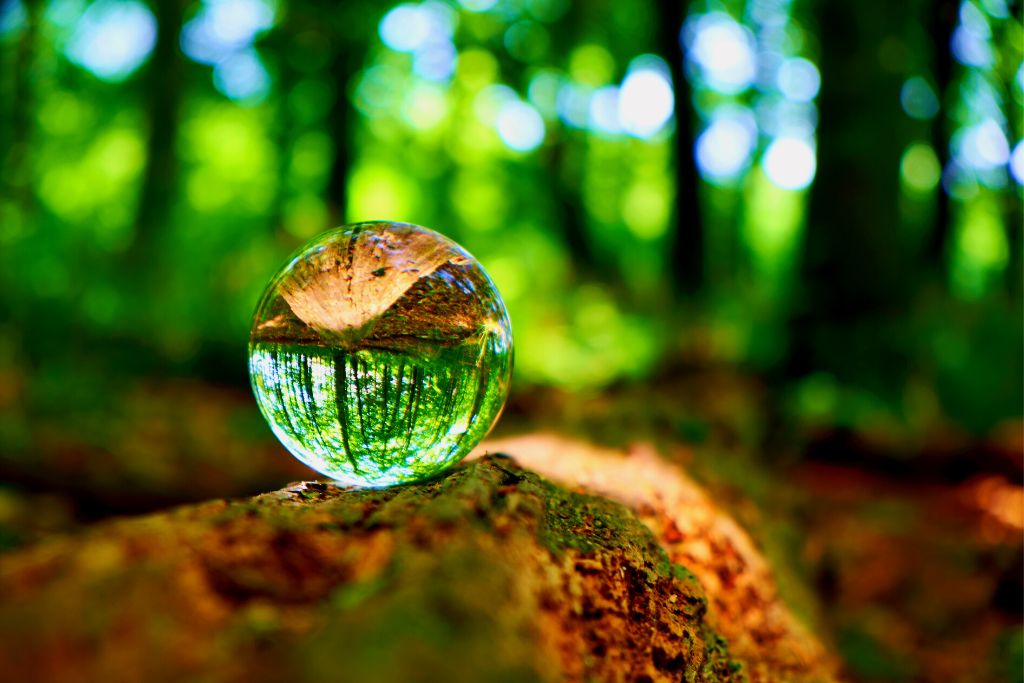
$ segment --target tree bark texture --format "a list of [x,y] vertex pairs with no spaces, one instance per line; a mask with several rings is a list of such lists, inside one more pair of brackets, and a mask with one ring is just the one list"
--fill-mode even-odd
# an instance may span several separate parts
[[732,654],[699,578],[671,558],[640,519],[620,503],[558,487],[501,456],[487,455],[431,482],[383,490],[347,490],[328,483],[306,482],[250,499],[211,502],[164,513],[100,524],[78,536],[53,540],[0,557],[0,656],[6,678],[27,681],[557,681],[661,681],[834,680],[827,666],[808,661],[794,668],[743,660]]

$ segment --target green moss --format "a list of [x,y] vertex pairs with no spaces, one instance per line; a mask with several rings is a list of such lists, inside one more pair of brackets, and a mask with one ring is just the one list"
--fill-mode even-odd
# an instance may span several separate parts
[[703,619],[707,611],[708,602],[702,586],[696,576],[680,563],[671,565],[672,576],[683,585],[682,597],[684,614],[693,619]]

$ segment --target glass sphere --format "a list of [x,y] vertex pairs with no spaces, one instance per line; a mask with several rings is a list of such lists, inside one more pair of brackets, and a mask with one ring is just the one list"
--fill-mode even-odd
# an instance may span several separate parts
[[506,309],[493,283],[475,258],[451,240],[422,226],[390,222],[352,224],[324,233],[302,247],[271,280],[255,312],[249,342],[249,373],[257,402],[276,436],[296,458],[321,473],[348,485],[379,487],[426,479],[459,461],[483,439],[499,416],[509,391],[512,357],[512,335]]

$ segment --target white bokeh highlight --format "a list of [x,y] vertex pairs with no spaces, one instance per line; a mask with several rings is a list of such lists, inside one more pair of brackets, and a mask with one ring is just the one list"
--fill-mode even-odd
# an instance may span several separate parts
[[628,134],[641,138],[649,138],[656,134],[668,123],[674,112],[674,94],[667,70],[660,59],[649,55],[644,55],[633,60],[619,91],[618,104],[618,116],[621,127]]
[[725,12],[716,11],[689,20],[684,30],[684,38],[688,45],[688,58],[701,70],[703,78],[710,87],[724,94],[737,94],[752,86],[757,75],[756,45],[753,34]]
[[780,138],[773,141],[766,150],[763,161],[764,171],[770,180],[779,187],[788,190],[800,190],[805,188],[813,181],[816,171],[816,156],[814,148],[807,140],[796,138]]
[[66,54],[71,61],[92,73],[102,80],[113,82],[123,81],[142,65],[155,47],[157,27],[155,17],[145,5],[131,0],[119,2],[101,0],[89,6],[76,25],[67,45]]
[[712,182],[727,182],[734,179],[747,169],[753,151],[757,143],[757,127],[753,112],[746,108],[735,106],[720,107],[713,113],[710,124],[699,136],[695,145],[695,156],[698,168],[704,178]]
[[504,144],[511,149],[518,152],[528,152],[534,150],[543,142],[545,134],[545,128],[543,120],[535,108],[529,104],[518,100],[509,100],[502,104],[497,116],[496,129]]

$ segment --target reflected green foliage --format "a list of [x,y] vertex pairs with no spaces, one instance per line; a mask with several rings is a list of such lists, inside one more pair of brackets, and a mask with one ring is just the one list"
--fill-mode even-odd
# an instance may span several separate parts
[[352,353],[315,346],[256,343],[249,353],[255,395],[274,432],[290,451],[313,468],[347,484],[385,486],[424,479],[442,471],[465,456],[486,434],[503,405],[508,387],[502,379],[508,372],[509,355],[489,345],[481,358],[478,347],[447,349],[438,357],[425,360],[381,350],[362,350]]

